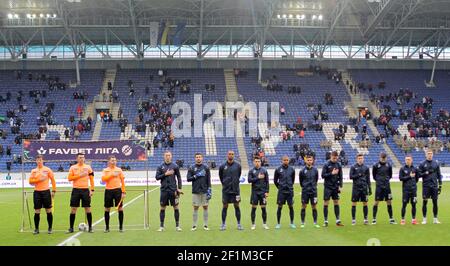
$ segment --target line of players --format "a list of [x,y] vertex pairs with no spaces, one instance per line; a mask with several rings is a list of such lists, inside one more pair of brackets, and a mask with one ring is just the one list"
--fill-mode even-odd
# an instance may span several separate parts
[[[417,182],[422,177],[422,187],[423,203],[422,208],[423,218],[422,225],[427,223],[427,203],[430,198],[433,204],[433,223],[438,224],[438,197],[442,188],[442,177],[439,164],[433,158],[433,153],[430,149],[426,154],[426,159],[416,168],[411,155],[405,156],[405,164],[399,171],[399,177],[403,184],[403,203],[401,213],[401,224],[405,224],[406,206],[411,203],[412,224],[416,224]],[[76,212],[80,205],[85,209],[89,232],[93,232],[90,204],[94,191],[94,173],[91,167],[85,163],[84,154],[77,154],[77,164],[70,167],[68,179],[73,185],[70,202],[71,209],[69,218],[70,224],[68,233],[73,233]],[[164,223],[166,207],[170,205],[174,208],[174,215],[177,231],[182,231],[180,224],[179,197],[183,194],[181,177],[179,168],[172,160],[172,153],[168,150],[164,155],[164,161],[157,169],[155,178],[161,183],[160,192],[160,226],[158,231],[165,231]],[[52,234],[52,200],[57,190],[52,170],[45,166],[43,157],[39,155],[36,159],[37,167],[32,170],[29,181],[35,188],[33,200],[35,212],[34,219],[35,227],[34,234],[39,234],[40,209],[45,207],[48,223],[48,233]],[[195,153],[195,164],[188,168],[187,181],[192,183],[193,225],[191,231],[197,230],[199,208],[203,207],[203,229],[208,231],[208,205],[212,195],[210,170],[203,162],[203,154]],[[240,204],[241,165],[234,160],[234,151],[228,151],[226,162],[219,167],[219,177],[222,184],[222,218],[221,231],[225,231],[228,205],[233,203],[237,224],[237,229],[242,231]],[[104,215],[105,227],[104,232],[109,232],[110,211],[112,207],[118,207],[119,231],[123,233],[123,201],[126,195],[123,171],[117,167],[117,159],[112,155],[108,162],[108,167],[103,170],[102,181],[106,183],[104,202],[105,211]],[[323,166],[321,175],[324,180],[323,210],[324,226],[328,226],[328,207],[332,199],[337,226],[343,226],[340,217],[340,196],[343,186],[343,170],[338,160],[338,153],[333,151],[330,159]],[[295,229],[294,218],[294,195],[295,169],[289,165],[289,156],[283,156],[281,165],[274,171],[274,183],[278,190],[277,197],[277,220],[276,229],[281,228],[281,217],[283,205],[287,204],[289,209],[290,227]],[[248,171],[248,181],[251,185],[251,230],[256,228],[256,211],[259,204],[261,210],[264,229],[268,229],[266,205],[269,194],[269,176],[267,170],[261,166],[261,159],[256,157],[253,161],[254,167]],[[299,179],[302,190],[301,197],[301,228],[305,226],[306,206],[311,203],[314,226],[318,228],[317,215],[319,170],[314,166],[314,156],[308,153],[305,158],[305,166],[300,170]],[[372,194],[369,168],[364,163],[364,156],[358,153],[356,163],[351,167],[349,177],[353,181],[352,194],[352,225],[356,225],[356,202],[362,202],[363,206],[364,224],[368,224],[368,199]],[[379,201],[386,201],[391,225],[396,223],[393,217],[391,188],[392,168],[385,153],[380,153],[379,162],[372,166],[372,175],[376,185],[372,224],[376,224]],[[52,192],[49,188],[49,181],[52,181]]]

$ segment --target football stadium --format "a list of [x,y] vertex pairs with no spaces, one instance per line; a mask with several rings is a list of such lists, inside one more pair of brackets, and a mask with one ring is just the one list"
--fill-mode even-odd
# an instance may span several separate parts
[[38,0],[0,0],[0,246],[386,246],[448,246],[450,240],[450,0]]

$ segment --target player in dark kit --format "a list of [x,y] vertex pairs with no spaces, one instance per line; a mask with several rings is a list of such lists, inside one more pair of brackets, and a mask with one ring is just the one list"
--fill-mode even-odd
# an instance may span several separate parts
[[351,211],[352,217],[352,225],[356,225],[356,210],[357,202],[362,202],[363,204],[364,225],[368,225],[368,198],[372,193],[371,189],[370,176],[370,169],[364,163],[364,154],[358,154],[356,160],[357,158],[357,163],[351,167],[350,172],[350,179],[353,180],[352,195],[352,207]]
[[412,207],[411,211],[412,215],[412,224],[417,224],[416,217],[417,190],[417,183],[419,177],[417,173],[417,169],[413,165],[413,159],[411,155],[407,155],[405,158],[405,164],[399,171],[399,178],[402,183],[402,189],[403,195],[401,215],[401,225],[405,225],[405,221],[406,207],[410,201]]
[[322,169],[322,177],[324,180],[324,205],[323,209],[324,215],[324,226],[328,226],[328,208],[330,197],[333,201],[334,205],[334,210],[336,218],[336,226],[344,226],[340,220],[340,216],[339,195],[343,186],[343,178],[342,167],[338,160],[338,152],[334,150],[331,154],[331,158],[324,165]]
[[376,218],[378,209],[378,205],[380,201],[386,201],[387,205],[388,215],[389,213],[390,224],[396,224],[396,223],[393,217],[392,202],[392,194],[390,184],[390,180],[392,177],[392,168],[391,164],[387,160],[387,155],[382,152],[379,157],[379,162],[374,165],[372,169],[372,174],[373,178],[376,182],[375,200],[373,208],[373,218],[372,223],[374,226],[377,222]]
[[433,213],[434,217],[433,222],[435,224],[440,224],[438,217],[438,196],[441,192],[442,186],[442,177],[439,164],[436,160],[433,160],[433,150],[428,150],[426,154],[426,160],[421,163],[418,168],[419,176],[422,180],[423,192],[422,191],[423,199],[423,206],[422,210],[423,214],[423,219],[422,224],[427,224],[427,207],[428,199],[432,198],[433,208]]
[[200,206],[204,207],[203,208],[203,219],[204,225],[203,227],[205,231],[209,231],[208,224],[208,205],[212,194],[211,189],[211,180],[210,171],[209,167],[203,164],[203,155],[200,153],[195,153],[195,164],[189,168],[187,175],[187,181],[192,183],[193,207],[194,208],[193,215],[193,224],[192,231],[197,231],[198,211]]
[[252,189],[250,203],[252,207],[251,214],[251,221],[252,223],[251,230],[256,230],[255,218],[256,220],[256,211],[258,204],[261,206],[263,224],[263,228],[267,230],[269,228],[267,225],[267,214],[266,210],[267,198],[269,194],[269,176],[267,170],[261,166],[261,160],[259,157],[255,157],[253,161],[254,165],[253,169],[249,170],[248,175],[248,182],[252,184]]
[[174,216],[176,224],[176,231],[183,231],[179,225],[179,197],[182,193],[182,182],[180,172],[178,166],[172,162],[172,154],[169,150],[164,153],[164,162],[157,168],[156,175],[156,180],[161,181],[160,194],[160,227],[157,231],[161,232],[165,230],[164,226],[165,214],[166,207],[170,204],[174,209]]
[[319,172],[313,165],[314,161],[314,157],[312,155],[308,154],[305,161],[306,165],[300,172],[299,175],[300,185],[302,189],[301,200],[302,198],[301,221],[301,228],[304,228],[305,224],[306,208],[309,203],[311,204],[314,224],[315,228],[321,228],[317,223],[317,207],[316,209],[317,203],[317,185],[319,176]]
[[278,190],[277,201],[278,206],[277,215],[277,224],[275,228],[280,230],[281,226],[280,222],[282,209],[284,204],[287,203],[289,207],[290,225],[291,229],[295,229],[296,227],[294,223],[294,210],[293,206],[294,202],[294,189],[293,185],[295,181],[295,169],[289,165],[289,156],[282,156],[282,165],[277,168],[274,173],[274,183]]
[[223,204],[222,215],[222,224],[220,228],[221,232],[222,231],[226,230],[226,223],[227,211],[229,203],[233,203],[235,210],[235,214],[237,221],[237,230],[244,230],[240,222],[241,220],[241,213],[240,209],[239,204],[241,200],[240,195],[240,188],[241,166],[240,164],[234,161],[234,151],[228,151],[227,156],[227,161],[219,167],[219,177],[222,184],[222,200]]

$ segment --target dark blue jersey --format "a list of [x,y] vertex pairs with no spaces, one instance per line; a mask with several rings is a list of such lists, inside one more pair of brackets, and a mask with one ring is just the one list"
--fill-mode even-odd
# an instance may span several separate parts
[[260,169],[254,168],[248,171],[248,182],[252,184],[252,191],[253,193],[262,194],[269,193],[269,177],[268,173],[266,169],[261,167]]
[[190,167],[189,168],[187,174],[187,180],[188,182],[192,182],[192,193],[197,194],[202,194],[207,193],[208,189],[211,188],[211,180],[210,169],[204,164],[195,164]]
[[355,164],[350,168],[350,179],[353,180],[353,190],[363,191],[367,191],[371,192],[370,170],[366,165],[362,164],[363,165]]
[[276,186],[280,192],[281,192],[289,193],[294,191],[293,185],[295,181],[295,170],[294,168],[290,166],[286,166],[282,165],[277,168],[274,173],[274,182]]
[[[418,175],[417,170],[413,165],[409,166],[405,165],[399,169],[399,178],[401,182],[402,180],[402,186],[403,190],[416,190],[417,188],[416,182],[417,184],[419,177],[419,173]],[[411,177],[411,173],[415,173],[415,177]]]
[[226,162],[219,167],[219,177],[222,184],[222,192],[224,193],[240,195],[240,189],[239,184],[240,186],[241,169],[241,165],[234,161],[232,163]]
[[[156,175],[156,180],[160,181],[161,183],[161,191],[168,192],[173,192],[177,191],[177,188],[180,189],[182,188],[182,181],[180,173],[179,168],[176,164],[172,163],[167,164],[163,163],[157,168]],[[171,175],[165,177],[165,173],[170,170],[172,170],[175,172]]]
[[433,160],[431,161],[425,160],[418,166],[419,177],[422,178],[423,183],[423,187],[438,187],[438,185],[442,185],[442,177],[439,164],[437,161]]
[[373,166],[372,170],[372,174],[373,178],[376,182],[376,186],[380,188],[390,188],[390,180],[392,177],[393,171],[392,173],[392,168],[391,164],[387,162],[385,163],[378,162]]
[[[324,184],[325,188],[334,190],[339,188],[343,186],[343,178],[342,167],[340,163],[338,162],[333,162],[329,159],[324,165],[322,169],[322,177],[324,180]],[[333,169],[339,169],[338,173],[333,175],[332,173]]]
[[300,170],[299,176],[300,184],[301,187],[303,192],[313,193],[317,193],[317,186],[319,175],[318,169],[314,167],[308,168],[306,165],[304,168]]

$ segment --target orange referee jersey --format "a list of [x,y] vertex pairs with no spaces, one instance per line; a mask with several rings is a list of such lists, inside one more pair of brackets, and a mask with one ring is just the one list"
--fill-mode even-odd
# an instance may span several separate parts
[[30,184],[35,186],[35,191],[44,191],[49,189],[49,180],[51,180],[52,186],[52,190],[56,192],[56,185],[53,171],[49,168],[45,166],[41,167],[41,168],[37,167],[32,170],[30,175],[29,182]]
[[121,188],[122,192],[125,192],[125,188],[124,175],[122,169],[118,167],[110,168],[112,167],[108,167],[103,170],[102,179],[102,181],[106,183],[106,189],[114,189]]
[[73,182],[73,188],[85,189],[89,188],[89,182],[90,184],[91,190],[94,190],[94,180],[93,171],[91,167],[91,166],[84,164],[83,165],[75,164],[70,167],[69,173],[68,180]]

